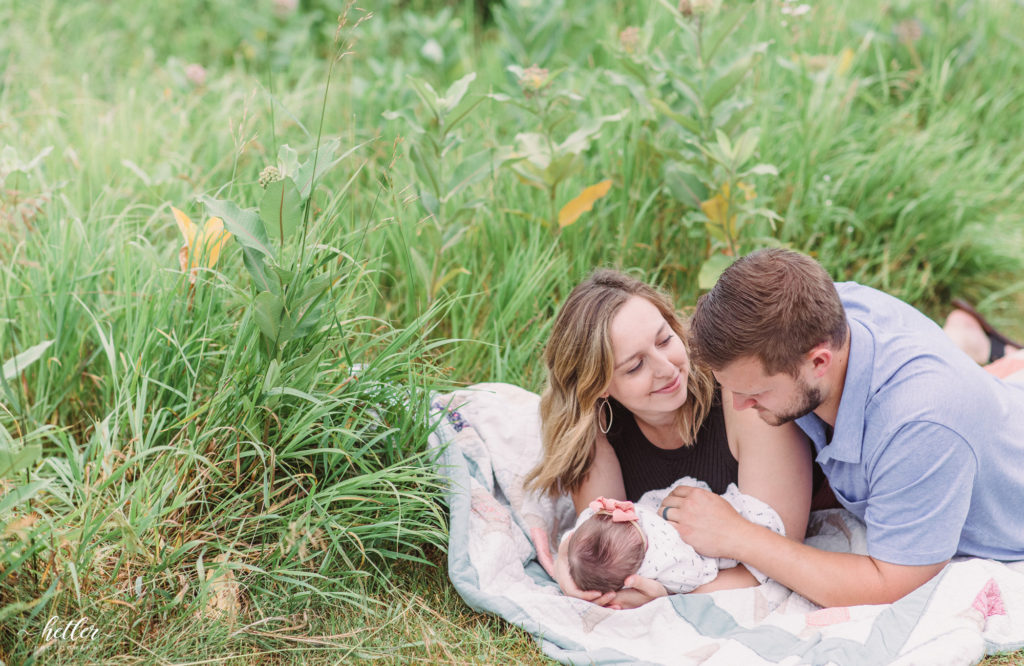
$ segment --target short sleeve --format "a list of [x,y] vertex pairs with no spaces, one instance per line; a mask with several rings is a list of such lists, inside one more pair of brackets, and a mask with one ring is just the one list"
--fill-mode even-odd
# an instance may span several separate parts
[[957,551],[962,530],[971,504],[972,492],[978,466],[973,452],[965,440],[949,428],[934,423],[918,421],[903,426],[869,463],[867,499],[863,501],[863,514],[867,529],[868,554],[877,559],[900,565],[928,565],[950,559]]

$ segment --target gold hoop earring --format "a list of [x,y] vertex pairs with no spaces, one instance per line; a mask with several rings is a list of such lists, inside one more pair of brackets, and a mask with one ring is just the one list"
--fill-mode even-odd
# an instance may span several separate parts
[[[601,398],[598,404],[597,417],[598,415],[598,427],[602,434],[607,434],[611,427],[614,414],[611,406],[607,398]],[[607,408],[608,417],[607,420],[607,424],[602,427],[602,418],[605,408]]]

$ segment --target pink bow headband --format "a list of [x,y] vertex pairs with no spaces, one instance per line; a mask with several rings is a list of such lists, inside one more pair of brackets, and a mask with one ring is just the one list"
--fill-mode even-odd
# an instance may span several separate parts
[[625,501],[606,498],[602,497],[598,497],[589,504],[589,508],[594,512],[594,515],[610,515],[612,522],[618,523],[625,522],[631,522],[641,535],[645,550],[647,546],[647,539],[645,534],[639,524],[639,518],[631,501]]
[[596,514],[603,514],[612,515],[612,522],[618,522],[637,521],[638,517],[631,501],[621,501],[602,497],[598,497],[589,504],[589,508]]

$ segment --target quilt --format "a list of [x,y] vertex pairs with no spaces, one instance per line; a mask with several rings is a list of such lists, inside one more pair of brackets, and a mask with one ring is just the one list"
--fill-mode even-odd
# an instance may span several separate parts
[[[541,457],[539,396],[512,385],[491,383],[431,397],[431,411],[438,424],[429,440],[439,469],[447,479],[450,531],[448,562],[450,580],[468,605],[476,610],[495,614],[535,635],[545,655],[566,664],[700,664],[710,666],[744,664],[974,664],[988,655],[1024,649],[1024,564],[965,558],[952,561],[937,577],[894,604],[822,608],[771,580],[754,588],[660,598],[634,610],[610,610],[564,595],[539,563],[533,537],[541,531],[552,545],[574,523],[575,513],[568,497],[551,498],[523,490],[523,479]],[[865,526],[849,511],[835,509],[812,513],[807,543],[832,551],[865,553]]]

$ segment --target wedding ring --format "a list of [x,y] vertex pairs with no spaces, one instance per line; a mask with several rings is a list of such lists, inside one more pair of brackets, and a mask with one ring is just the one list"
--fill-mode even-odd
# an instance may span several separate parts
[[664,520],[668,521],[667,511],[671,508],[667,506],[663,508],[662,512],[662,516]]

